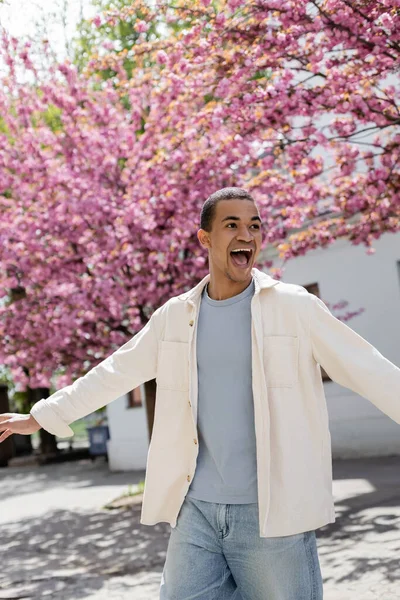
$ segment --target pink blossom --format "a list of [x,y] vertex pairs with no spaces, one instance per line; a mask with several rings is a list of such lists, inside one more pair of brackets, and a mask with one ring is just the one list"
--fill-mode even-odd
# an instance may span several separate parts
[[157,62],[160,64],[166,64],[168,60],[168,56],[165,51],[161,50],[158,52],[157,53]]
[[222,27],[225,25],[226,19],[225,15],[222,13],[218,13],[215,19],[215,22],[218,27]]
[[136,22],[134,28],[135,26],[136,31],[137,31],[141,33],[148,31],[148,30],[150,26],[147,22],[142,20]]

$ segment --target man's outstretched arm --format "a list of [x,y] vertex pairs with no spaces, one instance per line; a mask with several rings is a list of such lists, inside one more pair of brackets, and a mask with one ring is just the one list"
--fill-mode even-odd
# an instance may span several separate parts
[[14,433],[30,434],[36,432],[42,427],[51,433],[60,437],[67,437],[72,436],[73,432],[69,424],[91,413],[130,391],[143,383],[156,377],[158,348],[160,308],[155,313],[143,329],[125,344],[82,377],[76,380],[73,384],[58,391],[49,397],[34,404],[29,415],[21,415],[14,413],[6,413],[0,416],[0,443]]
[[318,298],[310,294],[311,309],[310,314],[310,331],[314,358],[326,371],[332,380],[366,398],[396,422],[400,424],[400,369],[381,354],[378,350],[345,324],[333,316],[323,302]]

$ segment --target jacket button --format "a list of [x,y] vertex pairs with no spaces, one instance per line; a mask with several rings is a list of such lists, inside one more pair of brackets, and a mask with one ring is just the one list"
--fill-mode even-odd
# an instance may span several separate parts
[[198,441],[197,443],[197,439],[194,439],[194,444],[197,445]]
[[187,481],[190,482],[191,480],[191,478],[189,474],[187,477]]
[[190,326],[193,326],[194,325],[194,321],[192,319],[189,323]]
[[191,402],[189,400],[188,404],[190,408],[191,406]]

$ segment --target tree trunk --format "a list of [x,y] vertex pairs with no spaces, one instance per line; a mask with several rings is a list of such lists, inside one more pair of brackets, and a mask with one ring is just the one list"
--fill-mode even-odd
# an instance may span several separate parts
[[[13,457],[14,453],[12,438],[14,436],[9,436],[0,446],[0,467],[4,467],[8,466],[8,461]],[[0,413],[5,413],[9,412],[9,408],[8,391],[7,385],[0,384]]]
[[155,379],[145,382],[145,397],[147,420],[149,436],[149,443],[151,440],[153,428],[155,409],[156,387],[156,380]]
[[[40,453],[43,455],[53,455],[58,453],[57,443],[54,435],[50,433],[43,429],[39,429],[40,441]],[[34,389],[28,388],[30,405],[32,406],[33,404],[41,399],[49,397],[50,393],[49,388],[36,388]]]
[[54,435],[50,433],[43,429],[40,429],[39,433],[40,435],[40,451],[42,455],[53,455],[59,453],[58,449],[56,439]]

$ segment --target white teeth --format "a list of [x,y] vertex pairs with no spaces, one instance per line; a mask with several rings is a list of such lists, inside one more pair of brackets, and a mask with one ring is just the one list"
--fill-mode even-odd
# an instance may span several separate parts
[[231,251],[234,252],[241,252],[245,251],[246,252],[250,252],[251,254],[252,250],[250,249],[235,249]]

